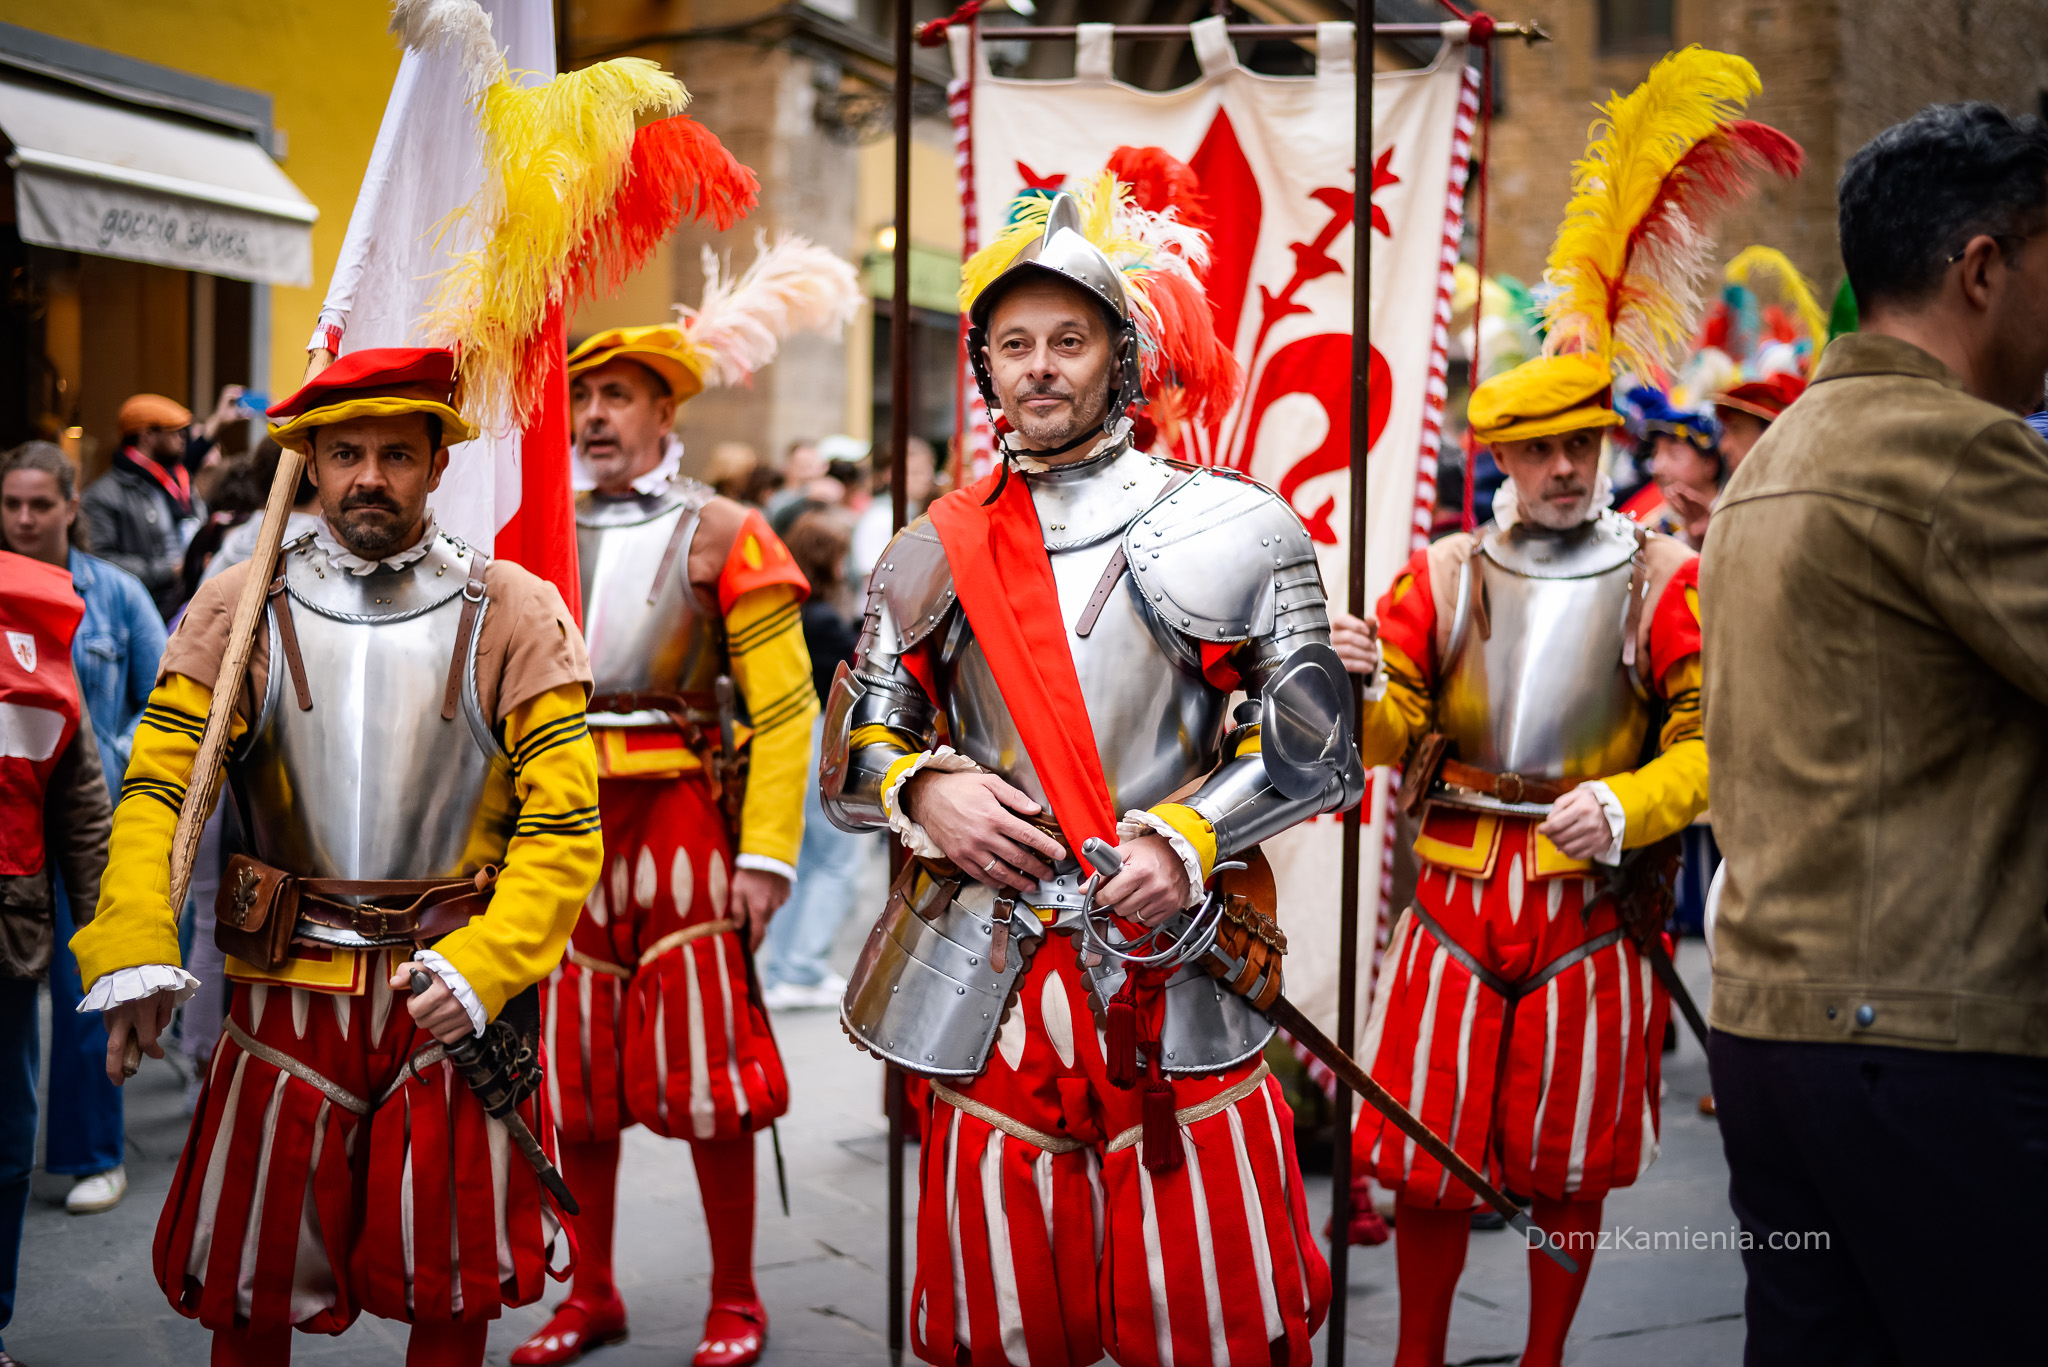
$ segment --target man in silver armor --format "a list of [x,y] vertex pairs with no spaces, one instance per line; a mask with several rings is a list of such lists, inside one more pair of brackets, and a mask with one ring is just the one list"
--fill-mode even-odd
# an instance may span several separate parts
[[[1087,236],[1074,199],[1059,195],[1033,239],[970,302],[972,357],[1005,436],[1001,470],[940,502],[891,542],[870,579],[857,659],[839,674],[828,706],[821,774],[826,814],[847,829],[893,829],[913,856],[866,944],[843,1003],[842,1024],[859,1046],[931,1081],[912,1321],[924,1360],[1020,1363],[1210,1361],[1306,1364],[1330,1287],[1303,1205],[1289,1111],[1260,1057],[1272,1024],[1151,929],[1184,929],[1220,866],[1255,857],[1261,838],[1358,799],[1363,781],[1348,719],[1349,685],[1329,644],[1324,598],[1309,536],[1286,504],[1264,487],[1226,472],[1177,467],[1130,448],[1128,411],[1140,398],[1141,275],[1127,279]],[[1117,847],[1114,877],[1080,849],[1098,839]]]
[[[539,1297],[559,1228],[534,1173],[448,1056],[479,1034],[524,1074],[537,1046],[534,984],[557,962],[600,864],[596,772],[583,718],[590,677],[581,638],[554,586],[437,531],[426,503],[456,443],[475,434],[454,405],[451,351],[387,348],[346,354],[270,412],[279,444],[308,453],[323,520],[284,547],[231,721],[227,776],[251,846],[223,875],[217,933],[235,992],[157,1232],[156,1276],[175,1309],[214,1330],[212,1363],[270,1367],[290,1361],[293,1331],[340,1334],[362,1311],[411,1324],[406,1361],[416,1367],[478,1367],[493,1318]],[[173,1007],[198,985],[180,965],[176,910],[166,900],[168,855],[249,564],[204,583],[165,651],[159,681],[137,728],[97,916],[72,941],[89,991],[80,1008],[107,1012],[110,1077],[118,1084],[131,1032],[154,1058]],[[551,1133],[543,1094],[519,1106],[531,1135]]]
[[519,1366],[564,1364],[626,1332],[626,1309],[611,1273],[621,1131],[634,1123],[691,1144],[712,1252],[711,1298],[695,1367],[738,1367],[760,1357],[768,1320],[752,1279],[756,1134],[787,1109],[788,1085],[751,968],[750,953],[788,893],[799,846],[817,700],[798,614],[808,587],[793,558],[759,514],[678,473],[682,444],[671,432],[677,405],[702,389],[712,356],[675,325],[608,330],[589,339],[567,358],[580,480],[576,517],[585,623],[595,681],[588,721],[597,747],[606,868],[563,960],[541,991],[564,1173],[578,1197],[579,1262],[571,1295],[511,1356]]
[[[1697,558],[1677,541],[1639,529],[1611,509],[1600,461],[1603,428],[1616,422],[1605,363],[1578,353],[1535,360],[1480,385],[1469,402],[1472,426],[1509,476],[1486,528],[1445,538],[1413,556],[1370,618],[1341,633],[1346,661],[1377,679],[1362,730],[1367,763],[1405,762],[1403,806],[1418,821],[1416,898],[1392,930],[1361,1053],[1371,1074],[1499,1186],[1535,1199],[1531,1218],[1581,1264],[1576,1276],[1531,1251],[1531,1315],[1524,1364],[1556,1365],[1592,1260],[1604,1195],[1633,1182],[1656,1156],[1659,1058],[1668,1001],[1648,962],[1663,933],[1659,861],[1707,802],[1706,758],[1700,734]],[[1442,1367],[1451,1300],[1462,1268],[1474,1196],[1372,1110],[1364,1112],[1353,1139],[1356,1167],[1396,1194],[1401,1367]]]

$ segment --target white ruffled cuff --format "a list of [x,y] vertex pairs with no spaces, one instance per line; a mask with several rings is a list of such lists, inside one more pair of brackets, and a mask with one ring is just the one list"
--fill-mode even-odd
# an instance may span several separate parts
[[899,809],[897,795],[910,778],[927,768],[942,772],[983,772],[982,765],[942,744],[934,750],[923,752],[885,787],[881,795],[881,804],[891,830],[895,832],[912,855],[930,858],[943,857],[943,852],[930,838],[922,826]]
[[1362,691],[1362,698],[1367,704],[1379,702],[1385,695],[1388,688],[1388,679],[1384,661],[1374,673],[1366,677]]
[[777,875],[793,883],[796,875],[794,866],[768,856],[741,852],[736,857],[734,862],[737,869],[747,869]]
[[1607,821],[1610,837],[1609,843],[1605,850],[1594,856],[1595,862],[1608,865],[1617,865],[1621,860],[1626,829],[1626,815],[1621,804],[1608,785],[1601,781],[1593,781],[1584,785],[1599,802]]
[[431,949],[419,948],[411,956],[412,960],[435,974],[462,1005],[472,1024],[474,1033],[481,1035],[489,1024],[481,1001],[464,976],[442,955]]
[[1204,877],[1199,853],[1188,838],[1163,819],[1148,811],[1133,809],[1125,813],[1119,822],[1117,834],[1120,843],[1148,834],[1155,834],[1164,838],[1179,858],[1187,875],[1189,891],[1183,906],[1192,907],[1200,902],[1205,894]]
[[196,993],[201,984],[198,979],[178,965],[147,964],[114,970],[101,976],[76,1008],[79,1013],[105,1012],[123,1004],[141,1000],[167,989],[174,993],[174,1005],[181,1005]]

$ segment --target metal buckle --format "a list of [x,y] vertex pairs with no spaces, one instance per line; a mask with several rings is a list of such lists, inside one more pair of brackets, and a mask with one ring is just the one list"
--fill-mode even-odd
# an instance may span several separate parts
[[1495,779],[1494,794],[1499,800],[1509,803],[1519,803],[1525,800],[1526,788],[1524,779],[1518,774],[1511,772],[1501,774]]

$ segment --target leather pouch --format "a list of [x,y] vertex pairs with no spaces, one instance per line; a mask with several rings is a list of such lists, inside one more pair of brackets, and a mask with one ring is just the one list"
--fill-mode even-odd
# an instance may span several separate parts
[[223,951],[267,971],[277,971],[291,956],[291,944],[297,921],[298,889],[292,875],[242,854],[235,854],[224,871],[216,901],[216,945]]
[[1282,962],[1288,943],[1277,922],[1277,891],[1273,873],[1261,850],[1254,848],[1234,856],[1245,861],[1249,867],[1217,875],[1216,884],[1224,899],[1224,915],[1216,936],[1216,946],[1238,966],[1233,976],[1213,954],[1203,965],[1214,976],[1224,979],[1230,990],[1249,999],[1255,1008],[1264,1011],[1281,994]]
[[1397,810],[1411,819],[1417,818],[1452,747],[1451,738],[1445,734],[1432,732],[1424,736],[1404,767],[1401,786],[1397,795]]

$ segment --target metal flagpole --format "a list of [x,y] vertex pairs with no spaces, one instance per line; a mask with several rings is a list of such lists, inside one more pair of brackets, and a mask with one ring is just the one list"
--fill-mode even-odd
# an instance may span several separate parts
[[[891,428],[890,447],[892,530],[900,531],[907,520],[907,445],[910,428],[911,307],[910,294],[910,190],[912,99],[914,85],[912,0],[896,0],[895,28],[893,289],[890,333]],[[892,1363],[901,1363],[907,1322],[904,1283],[904,1197],[905,1079],[899,1067],[885,1064],[885,1106],[888,1123],[888,1342]],[[892,881],[904,854],[899,844],[890,844]]]

